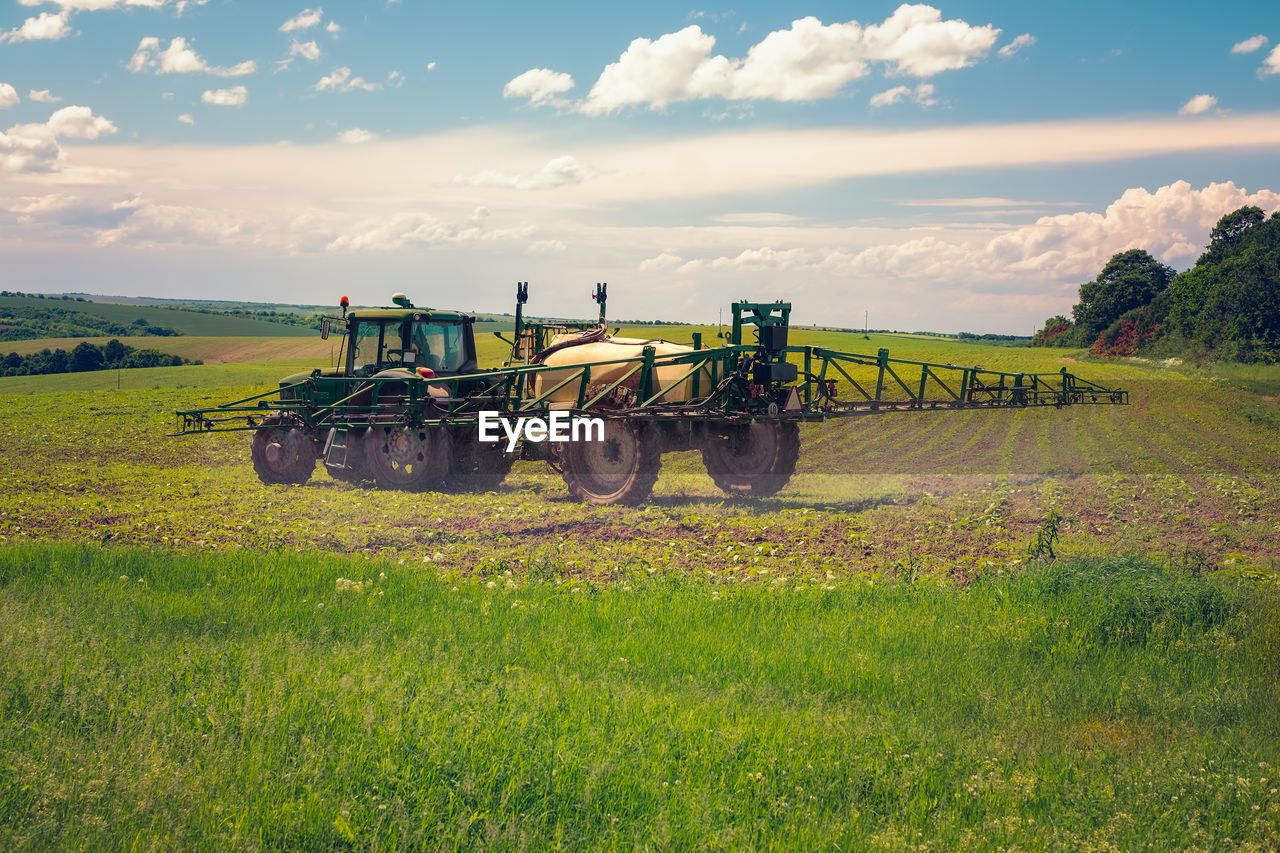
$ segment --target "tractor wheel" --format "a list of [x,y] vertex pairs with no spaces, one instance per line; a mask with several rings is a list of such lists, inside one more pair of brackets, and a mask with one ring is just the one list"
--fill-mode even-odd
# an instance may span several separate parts
[[783,488],[794,473],[798,458],[800,443],[797,423],[785,421],[756,421],[751,423],[720,428],[705,437],[702,447],[702,457],[708,474],[725,493],[767,496],[775,494]]
[[342,482],[357,483],[372,479],[366,460],[366,446],[363,433],[357,432],[349,432],[347,437],[346,458],[345,465],[341,467],[331,466],[326,463],[325,467],[331,477]]
[[661,465],[661,436],[652,424],[620,418],[605,418],[604,423],[604,441],[570,441],[560,446],[560,463],[563,477],[573,498],[601,505],[620,503],[634,505],[643,502],[651,493]]
[[453,432],[453,456],[449,473],[449,484],[461,489],[481,491],[496,489],[505,479],[515,459],[515,453],[506,453],[502,442],[490,443],[477,441],[474,431],[463,429]]
[[366,471],[381,487],[415,491],[430,489],[440,485],[448,473],[451,443],[448,432],[443,429],[380,426],[369,428],[362,440]]
[[268,416],[252,438],[251,456],[255,472],[264,484],[303,484],[310,478],[317,458],[314,440],[306,430],[284,424],[280,417]]

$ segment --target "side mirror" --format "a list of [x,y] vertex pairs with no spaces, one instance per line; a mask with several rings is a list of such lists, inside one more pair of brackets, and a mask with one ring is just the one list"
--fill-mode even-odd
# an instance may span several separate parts
[[320,331],[320,336],[322,340],[328,340],[330,333],[330,320],[326,318],[322,320]]

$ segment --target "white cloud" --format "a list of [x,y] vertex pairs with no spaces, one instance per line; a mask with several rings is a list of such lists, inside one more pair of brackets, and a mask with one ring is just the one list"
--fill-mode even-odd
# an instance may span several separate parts
[[527,253],[532,254],[555,254],[565,252],[567,247],[564,241],[557,239],[549,239],[532,242],[527,249]]
[[[503,96],[507,98],[527,97],[533,105],[552,101],[557,96],[573,88],[575,84],[571,75],[544,68],[537,68],[528,70],[509,81],[504,87]],[[428,70],[433,70],[435,63],[428,63]]]
[[0,43],[42,40],[56,40],[66,37],[71,31],[68,25],[69,12],[65,9],[57,13],[42,12],[38,17],[27,18],[21,26],[0,35]]
[[393,70],[387,74],[387,83],[389,86],[402,87],[405,81],[405,78],[403,74],[397,70]]
[[547,190],[563,186],[582,183],[591,176],[591,171],[577,161],[574,157],[566,155],[552,159],[536,173],[527,176],[511,175],[495,170],[485,170],[470,176],[456,175],[451,183],[458,186],[505,188],[521,190]]
[[1259,76],[1267,76],[1280,74],[1280,45],[1277,45],[1267,56],[1259,70]]
[[338,141],[345,144],[359,144],[369,142],[376,138],[376,134],[358,127],[354,127],[340,133],[337,137]]
[[21,100],[16,90],[12,85],[5,83],[0,83],[0,109],[7,109],[17,104]]
[[331,20],[326,26],[326,31],[336,38],[342,28],[335,22]]
[[1206,94],[1198,94],[1189,99],[1177,112],[1181,115],[1200,115],[1212,109],[1217,105],[1218,99],[1214,96]]
[[247,102],[247,90],[245,86],[239,85],[227,89],[207,90],[203,92],[201,98],[204,103],[220,106],[230,106],[239,107]]
[[49,89],[41,90],[33,90],[29,91],[28,98],[33,101],[44,103],[56,103],[61,101],[62,97],[52,96]]
[[664,252],[654,257],[646,259],[640,262],[638,269],[643,272],[648,271],[673,271],[684,263],[684,258],[674,254]]
[[45,173],[61,171],[67,160],[67,155],[58,142],[59,138],[91,140],[117,131],[115,124],[100,116],[94,115],[88,106],[69,106],[56,110],[44,124],[20,124],[0,133],[0,170],[16,173]]
[[1233,45],[1230,52],[1233,54],[1246,54],[1251,53],[1265,46],[1268,42],[1267,36],[1260,34],[1237,43]]
[[526,238],[533,233],[533,228],[491,229],[485,227],[485,220],[492,214],[487,207],[479,207],[465,220],[454,222],[443,222],[431,215],[416,213],[399,213],[386,217],[370,218],[354,224],[325,245],[325,251],[335,252],[359,250],[368,251],[390,251],[410,245],[439,245],[506,241]]
[[305,9],[297,15],[285,21],[278,29],[282,32],[289,32],[311,28],[320,24],[323,18],[323,11],[320,7],[315,9]]
[[[131,6],[150,8],[159,8],[165,6],[170,0],[18,0],[19,4],[23,6],[56,5],[64,11],[99,11]],[[202,5],[208,0],[198,0],[198,5]]]
[[428,71],[434,71],[437,65],[437,61],[429,61],[426,66]]
[[381,88],[381,84],[369,82],[358,76],[353,77],[350,67],[339,67],[330,74],[320,79],[312,88],[316,91],[350,92],[354,90],[373,91]]
[[[872,63],[878,63],[886,74],[923,78],[973,65],[991,49],[1001,31],[992,25],[972,26],[959,19],[942,20],[941,11],[926,5],[902,5],[882,23],[864,26],[855,21],[825,25],[814,16],[795,20],[789,29],[772,32],[748,50],[746,58],[734,59],[712,53],[716,39],[693,25],[653,40],[637,37],[615,63],[607,65],[578,109],[588,115],[602,115],[631,105],[661,109],[672,103],[701,99],[805,101],[834,97],[850,82],[870,75]],[[504,92],[508,97],[528,95],[533,103],[552,103],[551,95],[567,90],[568,76],[546,69],[534,69],[510,82]],[[556,81],[555,92],[534,84],[540,81]]]
[[289,52],[291,56],[301,56],[308,60],[316,60],[320,57],[321,52],[317,44],[314,40],[303,43],[295,39],[291,43]]
[[133,73],[153,69],[159,74],[172,73],[207,73],[224,77],[242,76],[256,72],[256,63],[251,59],[229,67],[211,66],[191,48],[184,37],[174,37],[164,50],[160,50],[160,39],[153,37],[143,37],[126,67]]
[[194,118],[189,114],[185,113],[178,116],[177,119],[178,122],[191,126],[195,124]]
[[871,107],[876,108],[887,106],[897,103],[908,97],[916,103],[925,106],[933,106],[938,102],[932,97],[936,91],[934,85],[929,83],[920,83],[913,89],[903,84],[872,96],[869,102]]
[[1014,38],[1009,44],[1005,45],[999,49],[998,54],[1000,58],[1007,59],[1012,57],[1023,49],[1034,45],[1037,41],[1036,37],[1032,35],[1024,33]]
[[[736,254],[685,261],[678,267],[683,274],[704,271],[743,273],[758,271],[828,273],[874,279],[888,277],[921,281],[936,279],[964,285],[986,282],[1007,282],[998,289],[1043,289],[1045,281],[1070,282],[1091,279],[1113,254],[1131,248],[1143,248],[1167,264],[1187,266],[1202,252],[1214,224],[1225,214],[1245,205],[1257,205],[1269,212],[1280,208],[1280,193],[1264,190],[1251,194],[1231,182],[1210,184],[1198,190],[1183,180],[1151,192],[1139,187],[1128,190],[1102,213],[1086,211],[1038,218],[1033,224],[1010,228],[985,241],[969,242],[960,235],[929,235],[895,243],[884,243],[856,251],[839,246],[774,248],[767,246],[745,249]],[[673,262],[669,255],[642,262],[641,269],[670,267]]]

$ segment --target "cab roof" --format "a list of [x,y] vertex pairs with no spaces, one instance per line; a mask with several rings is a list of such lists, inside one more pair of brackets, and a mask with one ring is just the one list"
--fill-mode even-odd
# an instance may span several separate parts
[[464,312],[424,308],[390,308],[359,309],[349,312],[349,317],[362,320],[396,320],[403,321],[417,317],[423,320],[457,324],[470,321],[474,321],[474,317]]

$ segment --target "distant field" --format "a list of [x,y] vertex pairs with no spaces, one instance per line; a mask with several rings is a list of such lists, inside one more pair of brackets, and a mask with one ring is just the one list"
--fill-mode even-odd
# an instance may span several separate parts
[[[138,319],[144,319],[151,325],[173,329],[183,334],[225,336],[299,337],[315,336],[316,332],[301,327],[223,314],[216,314],[140,305],[130,305],[96,302],[82,302],[31,297],[0,296],[0,307],[17,308],[57,309],[94,315],[118,323],[127,325]],[[4,351],[5,343],[0,342],[0,350]]]

